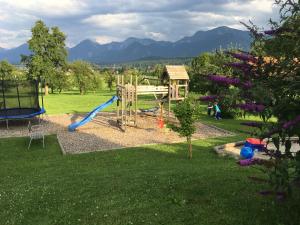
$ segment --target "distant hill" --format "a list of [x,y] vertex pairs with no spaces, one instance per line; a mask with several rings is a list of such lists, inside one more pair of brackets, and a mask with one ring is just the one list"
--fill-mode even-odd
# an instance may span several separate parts
[[23,44],[18,47],[11,49],[5,49],[4,51],[0,51],[0,60],[6,59],[7,60],[11,63],[15,64],[19,64],[21,59],[21,54],[28,55],[30,54],[30,52],[28,48],[28,44]]
[[[236,46],[248,50],[250,45],[251,39],[249,32],[230,28],[225,26],[223,26],[207,31],[199,31],[190,37],[185,37],[175,42],[163,41],[157,41],[150,39],[142,39],[131,37],[122,42],[112,42],[108,44],[102,44],[89,40],[84,40],[72,48],[68,48],[69,54],[69,60],[73,61],[78,59],[85,60],[98,64],[121,63],[145,59],[156,59],[187,58],[196,56],[203,52],[210,51],[221,48],[227,48],[232,46]],[[0,60],[5,59],[9,60],[12,63],[19,63],[20,59],[20,54],[29,54],[28,45],[24,44],[16,48],[2,51],[0,49]]]

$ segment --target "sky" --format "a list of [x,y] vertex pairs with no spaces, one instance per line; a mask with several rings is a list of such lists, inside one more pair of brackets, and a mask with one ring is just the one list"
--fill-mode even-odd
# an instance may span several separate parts
[[239,29],[245,29],[240,23],[240,21],[247,22],[251,20],[257,25],[267,29],[269,18],[277,19],[278,15],[278,10],[274,4],[274,0],[0,0],[0,47],[7,48],[15,47],[24,43],[30,38],[31,34],[30,30],[36,21],[40,19],[44,21],[48,27],[57,26],[67,35],[67,46],[71,47],[77,44],[84,39],[90,39],[102,44],[114,41],[122,41],[129,37],[148,38],[159,40],[176,41],[186,36],[190,36],[200,30],[208,30],[220,26],[227,26]]

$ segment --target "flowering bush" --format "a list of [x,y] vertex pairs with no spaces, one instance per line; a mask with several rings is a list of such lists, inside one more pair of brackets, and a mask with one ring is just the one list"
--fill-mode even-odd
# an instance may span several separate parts
[[236,111],[234,107],[236,103],[235,100],[238,94],[237,91],[237,86],[240,85],[240,80],[237,78],[232,76],[234,70],[230,67],[224,65],[234,62],[234,59],[230,56],[221,50],[214,53],[205,53],[194,59],[192,62],[190,73],[191,75],[190,90],[203,94],[204,96],[199,99],[202,101],[207,102],[211,102],[218,101],[222,111],[222,118],[231,118],[236,115]]
[[[238,107],[247,112],[258,114],[263,118],[265,123],[259,124],[252,123],[244,124],[245,125],[259,128],[261,132],[259,138],[271,138],[277,150],[265,149],[266,153],[274,160],[266,165],[270,178],[270,182],[277,193],[289,193],[292,189],[292,183],[296,180],[300,180],[300,145],[296,145],[291,153],[292,145],[290,137],[300,137],[300,59],[300,4],[294,1],[276,0],[276,3],[280,5],[281,23],[276,23],[271,20],[272,29],[267,31],[260,31],[254,26],[247,26],[252,33],[254,39],[252,52],[252,56],[249,55],[229,54],[243,62],[230,64],[231,67],[237,68],[245,72],[243,84],[247,83],[249,88],[241,89],[241,96],[245,96],[244,103],[238,105]],[[277,117],[277,122],[273,124],[266,123],[271,116]]]

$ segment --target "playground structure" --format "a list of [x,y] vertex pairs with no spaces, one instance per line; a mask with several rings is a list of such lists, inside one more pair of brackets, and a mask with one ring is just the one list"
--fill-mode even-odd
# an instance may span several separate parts
[[81,121],[76,122],[68,126],[69,131],[75,131],[79,127],[89,122],[102,110],[117,100],[117,124],[121,129],[125,130],[127,126],[137,126],[138,100],[138,96],[145,95],[154,95],[157,102],[158,102],[159,106],[152,109],[144,110],[139,109],[142,112],[155,112],[160,110],[159,126],[163,128],[163,111],[164,113],[163,104],[168,101],[168,106],[167,121],[170,117],[171,105],[172,101],[179,101],[185,99],[188,94],[188,89],[189,77],[184,66],[176,66],[166,65],[160,78],[153,80],[159,81],[161,85],[151,85],[149,78],[143,78],[142,81],[147,81],[147,85],[142,85],[138,84],[138,78],[137,74],[123,75],[117,75],[116,96],[114,96],[107,102],[98,106],[84,117]]
[[170,116],[171,106],[172,101],[178,101],[183,100],[187,97],[188,93],[188,89],[189,77],[186,70],[184,66],[167,65],[164,69],[162,76],[160,78],[160,85],[151,85],[148,79],[142,79],[148,82],[147,86],[138,84],[138,79],[137,75],[130,74],[128,78],[126,75],[117,75],[117,95],[118,99],[117,104],[117,120],[118,124],[122,129],[126,129],[126,126],[137,126],[138,100],[138,96],[145,95],[153,95],[158,102],[159,106],[152,110],[143,110],[150,112],[156,110],[160,110],[160,120],[164,119],[163,118],[163,106],[166,101],[168,104],[167,120]]

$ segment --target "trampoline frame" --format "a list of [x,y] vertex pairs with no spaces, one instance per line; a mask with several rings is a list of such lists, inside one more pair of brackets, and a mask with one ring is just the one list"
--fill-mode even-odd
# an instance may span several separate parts
[[[39,83],[41,83],[37,80],[33,80],[31,85],[35,84],[35,93],[36,93],[35,97],[37,101],[38,108],[33,108],[25,107],[27,108],[22,108],[20,102],[19,88],[17,83],[18,81],[7,80],[5,81],[12,82],[16,82],[16,86],[17,94],[16,96],[18,100],[19,108],[6,108],[6,98],[4,88],[4,82],[5,82],[2,78],[1,83],[2,81],[2,96],[3,100],[2,105],[3,103],[3,109],[0,108],[0,112],[2,111],[4,112],[4,116],[0,116],[0,121],[6,121],[6,125],[8,130],[8,124],[9,120],[22,120],[31,119],[37,116],[39,116],[47,112],[44,108],[44,101],[43,96],[42,85],[40,91],[41,93],[42,107],[40,107],[39,102]],[[7,111],[11,110],[21,110],[24,109],[33,109],[31,110],[35,112],[33,113],[28,114],[8,115]],[[20,83],[23,81],[19,81]]]

